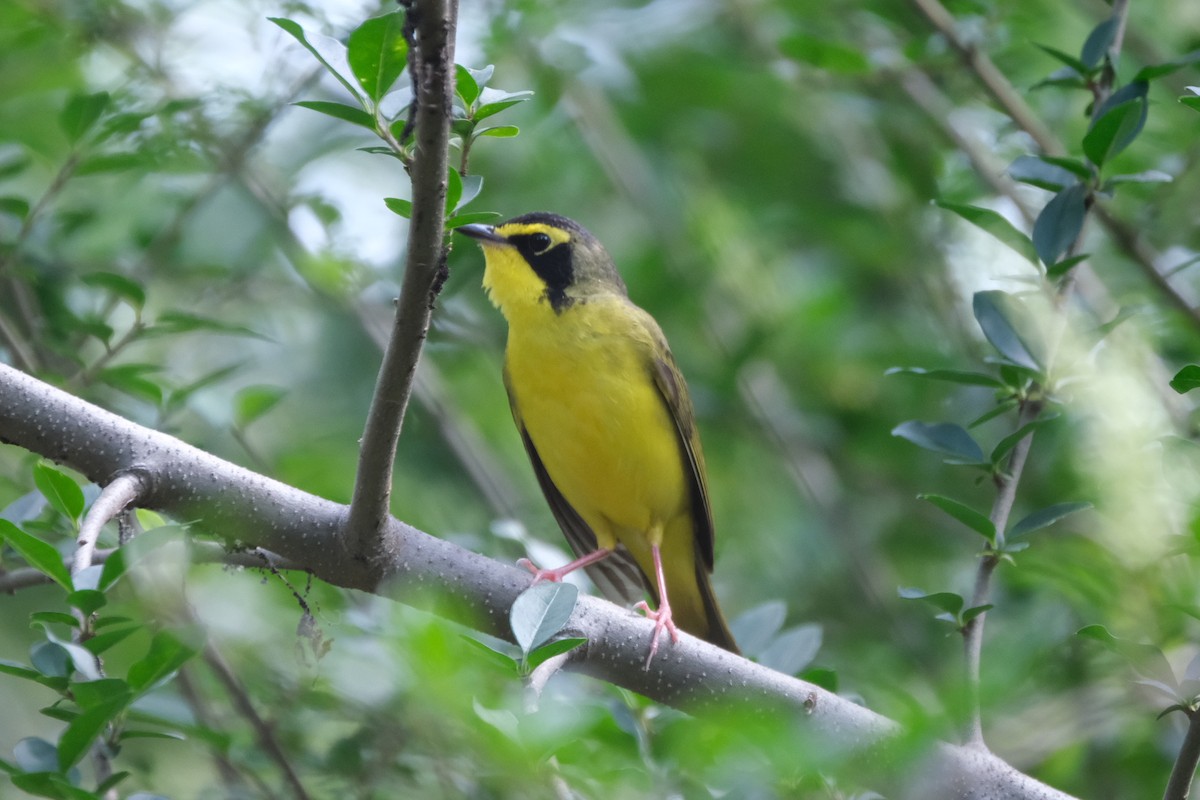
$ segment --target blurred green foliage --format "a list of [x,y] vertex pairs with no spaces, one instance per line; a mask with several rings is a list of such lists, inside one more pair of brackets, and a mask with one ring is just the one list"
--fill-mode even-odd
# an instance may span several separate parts
[[[691,386],[707,455],[717,528],[716,590],[750,654],[853,696],[910,727],[901,766],[937,738],[955,739],[965,714],[958,627],[970,620],[969,599],[998,458],[981,470],[950,466],[913,442],[953,455],[962,438],[932,424],[966,426],[1002,401],[1003,387],[929,380],[912,369],[997,374],[996,353],[1021,361],[972,298],[1027,290],[1040,273],[986,230],[1060,265],[1070,242],[1021,217],[1018,200],[1037,212],[1069,184],[1060,171],[1088,158],[1112,175],[1151,176],[1115,187],[1106,208],[1136,232],[1185,304],[1197,302],[1198,114],[1177,98],[1199,79],[1187,55],[1200,46],[1200,7],[1190,0],[1146,0],[1131,7],[1115,85],[1131,85],[1143,67],[1180,62],[1133,93],[1108,132],[1089,132],[1090,94],[1077,88],[1102,70],[1105,3],[963,0],[947,4],[964,39],[987,54],[1074,161],[1029,162],[1036,145],[990,98],[954,49],[912,5],[872,1],[463,2],[456,58],[472,79],[529,99],[504,110],[490,136],[472,125],[486,99],[467,92],[457,133],[473,139],[467,174],[484,179],[470,211],[556,211],[581,221],[611,249],[636,301],[660,320]],[[408,185],[401,159],[379,158],[370,126],[403,134],[403,119],[375,84],[360,112],[346,92],[267,16],[341,37],[389,7],[315,3],[15,2],[0,5],[0,358],[126,416],[323,497],[348,501],[364,416],[401,271]],[[565,786],[583,796],[850,797],[881,780],[864,764],[843,764],[791,720],[695,720],[575,676],[557,676],[532,713],[514,674],[442,622],[374,598],[208,566],[180,569],[178,553],[114,585],[100,614],[130,619],[105,655],[106,674],[129,680],[123,711],[186,740],[123,740],[114,767],[132,772],[120,788],[182,798],[288,794],[280,769],[233,701],[212,658],[194,656],[177,679],[143,694],[134,676],[201,648],[194,625],[235,674],[313,796],[557,797]],[[1167,385],[1178,369],[1200,359],[1200,331],[1070,197],[1066,225],[1083,224],[1085,263],[1069,313],[1058,421],[1038,429],[1011,519],[1058,520],[997,568],[984,637],[981,696],[985,738],[995,753],[1061,789],[1087,798],[1159,798],[1183,736],[1184,715],[1155,716],[1173,702],[1149,677],[1188,700],[1200,627],[1193,406]],[[499,374],[504,325],[479,288],[481,255],[457,240],[400,447],[392,512],[415,526],[508,561],[534,542],[561,543],[512,426]],[[13,447],[0,446],[0,516],[67,556],[79,516],[74,480]],[[46,756],[27,736],[58,743],[71,702],[46,672],[38,689],[14,674],[0,675],[0,760],[25,767]],[[0,659],[61,669],[29,653],[72,628],[65,589],[48,584],[0,598]],[[37,564],[46,551],[1,530],[0,571]],[[987,455],[1016,427],[1012,410],[969,430]],[[1152,645],[1178,680],[1149,676],[1137,645]],[[87,758],[81,785],[96,788]]]

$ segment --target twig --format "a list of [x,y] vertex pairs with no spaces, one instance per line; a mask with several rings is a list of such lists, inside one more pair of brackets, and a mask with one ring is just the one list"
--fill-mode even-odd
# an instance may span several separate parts
[[300,800],[309,800],[310,796],[301,782],[291,763],[270,726],[256,710],[249,696],[228,664],[212,644],[205,646],[202,656],[206,663],[226,689],[239,713],[251,724],[259,745],[265,753],[280,769],[294,797]]
[[[1044,153],[1051,155],[1066,155],[1066,149],[1052,133],[1044,127],[1016,89],[996,67],[989,57],[961,36],[950,13],[938,0],[910,0],[959,55],[1000,106],[1018,126],[1031,136]],[[1097,218],[1124,254],[1133,261],[1152,284],[1196,326],[1200,326],[1200,309],[1195,308],[1176,291],[1158,269],[1156,253],[1141,238],[1133,227],[1115,217],[1098,202],[1095,207]],[[1118,29],[1110,52],[1115,59],[1116,48],[1123,42],[1128,5],[1127,0],[1114,0],[1112,14],[1120,14]]]
[[[197,723],[202,727],[209,730],[218,730],[217,725],[207,706],[202,700],[191,676],[192,666],[186,665],[177,672],[176,680],[181,696],[190,709]],[[244,784],[241,773],[220,747],[209,747],[209,749],[226,795],[234,796],[238,794],[237,790]],[[273,797],[273,793],[267,790],[268,797]]]
[[77,545],[70,570],[73,578],[92,565],[93,556],[98,538],[103,527],[143,494],[145,487],[142,476],[133,471],[120,474],[104,488],[83,519],[77,539]]
[[369,560],[378,552],[382,528],[388,516],[394,457],[422,346],[428,332],[434,300],[444,280],[446,253],[443,241],[453,60],[454,5],[442,0],[426,0],[414,4],[409,13],[417,13],[415,42],[417,49],[416,141],[418,155],[411,169],[413,206],[405,272],[392,333],[384,355],[363,434],[352,504],[346,529],[346,543],[352,555]]
[[1185,738],[1172,770],[1163,798],[1167,800],[1187,800],[1197,766],[1200,761],[1200,712],[1193,710],[1188,713],[1189,723]]
[[577,657],[579,648],[553,656],[536,667],[530,674],[526,680],[526,691],[524,707],[525,713],[530,714],[536,713],[543,692],[550,679],[564,668],[573,657]]

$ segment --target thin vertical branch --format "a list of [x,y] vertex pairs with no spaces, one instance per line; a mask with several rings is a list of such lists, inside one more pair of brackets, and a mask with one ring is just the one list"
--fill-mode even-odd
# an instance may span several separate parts
[[1183,744],[1172,770],[1163,798],[1167,800],[1187,800],[1198,763],[1200,763],[1200,712],[1193,710],[1188,713],[1189,723]]
[[443,243],[453,71],[453,37],[457,4],[444,0],[420,0],[407,7],[415,34],[409,50],[416,91],[416,154],[411,170],[413,206],[405,271],[392,332],[383,359],[361,443],[359,464],[346,533],[347,543],[352,553],[369,560],[377,551],[383,525],[388,516],[395,453],[421,350],[428,331],[434,302],[446,277],[446,250]]

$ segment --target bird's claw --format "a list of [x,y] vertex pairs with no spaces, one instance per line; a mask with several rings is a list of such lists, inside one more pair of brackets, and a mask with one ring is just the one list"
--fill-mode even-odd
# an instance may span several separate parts
[[521,567],[533,574],[532,586],[542,581],[561,582],[565,573],[560,570],[539,568],[530,560],[526,558],[521,558],[516,562],[517,566]]
[[678,629],[673,620],[672,613],[669,605],[663,605],[657,610],[651,609],[646,601],[641,601],[633,607],[643,612],[647,618],[654,621],[655,625],[648,655],[645,662],[645,666],[647,670],[657,651],[661,633],[666,630],[673,643],[677,643],[679,639]]

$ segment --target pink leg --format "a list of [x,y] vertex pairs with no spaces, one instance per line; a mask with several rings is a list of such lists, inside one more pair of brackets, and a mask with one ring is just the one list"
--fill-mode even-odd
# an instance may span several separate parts
[[657,650],[659,637],[664,629],[668,632],[673,642],[677,642],[679,638],[678,630],[673,620],[668,598],[659,545],[652,545],[652,552],[659,591],[660,601],[658,610],[651,610],[645,600],[636,604],[635,608],[643,611],[648,618],[655,621],[655,626],[649,652],[645,664],[647,669]]
[[534,577],[531,585],[546,580],[553,582],[560,582],[564,576],[576,570],[590,565],[601,560],[611,554],[611,549],[599,549],[556,569],[542,569],[537,567],[528,559],[523,558],[518,560],[517,565],[530,571]]

